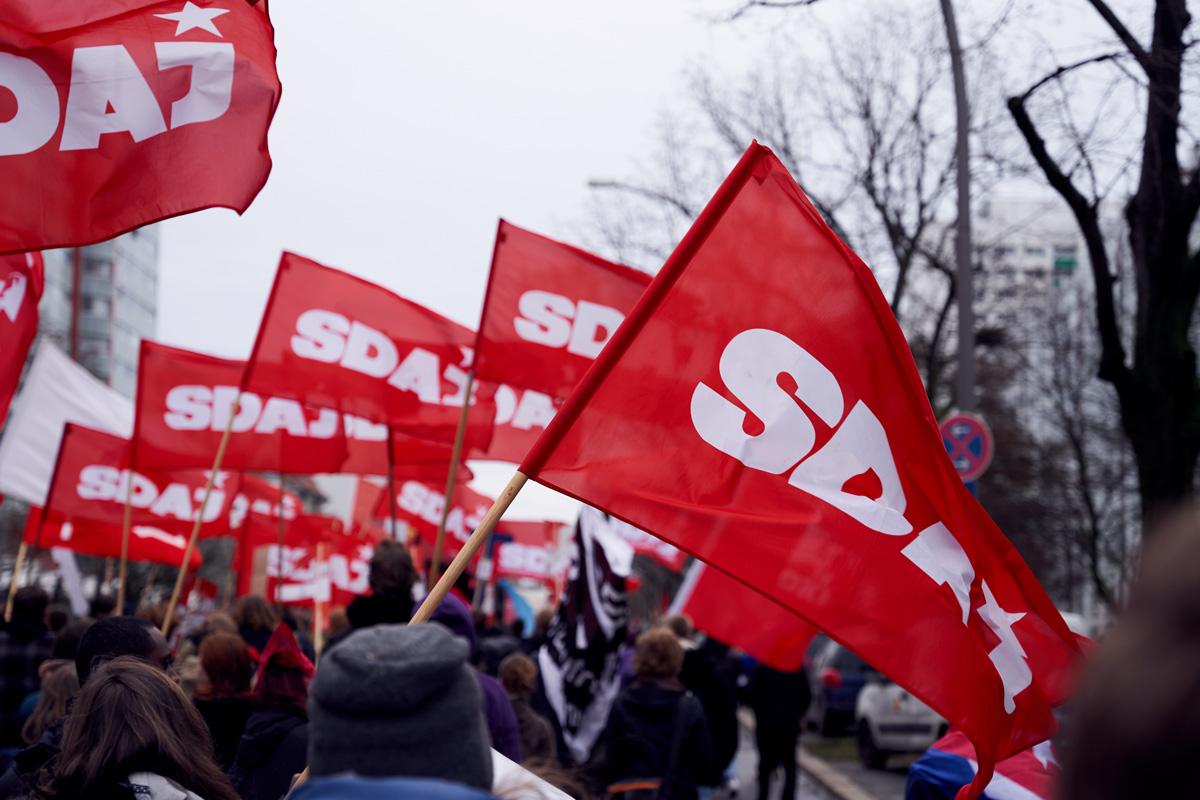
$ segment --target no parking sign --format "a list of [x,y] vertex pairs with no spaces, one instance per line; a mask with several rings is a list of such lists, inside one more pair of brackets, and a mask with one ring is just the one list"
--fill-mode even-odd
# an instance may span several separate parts
[[990,429],[981,416],[968,412],[956,412],[944,418],[939,427],[946,450],[957,471],[965,482],[973,482],[985,473],[991,462],[994,452],[994,441]]

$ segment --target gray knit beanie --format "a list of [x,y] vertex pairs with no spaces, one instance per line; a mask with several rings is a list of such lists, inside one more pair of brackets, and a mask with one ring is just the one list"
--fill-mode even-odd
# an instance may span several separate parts
[[399,776],[441,778],[490,791],[493,777],[489,740],[477,680],[466,662],[469,646],[439,625],[421,624],[413,625],[379,625],[356,631],[323,656],[309,693],[309,767],[316,776],[348,772],[377,777]]

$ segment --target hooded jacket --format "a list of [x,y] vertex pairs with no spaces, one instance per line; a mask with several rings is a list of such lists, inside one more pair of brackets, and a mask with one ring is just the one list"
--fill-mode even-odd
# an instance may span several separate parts
[[[605,785],[629,780],[659,778],[663,781],[658,794],[659,800],[696,800],[698,785],[705,782],[714,760],[712,745],[702,706],[697,699],[680,686],[639,680],[622,691],[614,704],[602,739],[604,748],[598,774]],[[672,746],[678,736],[678,743],[674,764],[670,764]]]
[[239,742],[230,775],[236,789],[244,800],[277,800],[286,794],[294,775],[302,771],[307,764],[308,720],[293,710],[279,707],[267,707],[252,712]]

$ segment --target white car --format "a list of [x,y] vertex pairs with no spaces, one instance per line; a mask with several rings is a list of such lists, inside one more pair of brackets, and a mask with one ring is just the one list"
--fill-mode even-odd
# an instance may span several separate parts
[[894,754],[923,752],[946,732],[948,726],[946,721],[923,702],[899,686],[874,673],[858,695],[855,716],[859,756],[864,766],[874,769],[884,769],[888,757]]

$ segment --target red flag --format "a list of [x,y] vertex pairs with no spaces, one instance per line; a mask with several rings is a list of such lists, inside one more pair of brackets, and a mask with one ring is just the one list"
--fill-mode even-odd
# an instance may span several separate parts
[[677,573],[683,569],[687,557],[685,553],[673,545],[647,532],[626,523],[619,519],[614,518],[609,520],[608,529],[630,544],[635,553],[647,556],[666,568]]
[[476,373],[479,378],[538,391],[557,398],[566,398],[650,282],[649,275],[500,221],[475,353]]
[[551,521],[501,521],[495,529],[498,537],[509,539],[499,544],[495,556],[495,574],[497,578],[526,578],[548,582],[553,582],[564,569],[560,570],[557,560],[558,550],[558,533],[564,524]]
[[492,436],[486,446],[473,448],[471,452],[474,458],[505,461],[520,463],[553,418],[561,402],[544,393],[529,389],[516,389],[505,384],[493,385],[496,411]]
[[[216,357],[143,340],[141,346],[134,435],[137,466],[149,469],[202,468],[211,464],[237,398],[238,406],[223,464],[227,469],[283,471],[292,474],[345,473],[386,475],[388,470],[387,426],[330,409],[313,409],[291,398],[260,395],[250,391],[237,393],[247,362]],[[411,473],[444,479],[450,460],[451,446],[395,434],[393,460]]]
[[[40,507],[32,506],[29,511],[22,541],[33,547],[49,548],[60,547],[80,554],[110,558],[119,558],[121,554],[122,527],[86,521],[72,523],[55,514],[46,515]],[[187,541],[186,535],[150,526],[136,525],[131,528],[128,553],[130,561],[158,563],[177,567],[182,563]],[[203,561],[198,549],[193,549],[190,569],[198,570]]]
[[788,672],[800,669],[804,662],[806,652],[817,630],[793,612],[720,571],[697,560],[689,569],[671,605],[670,613],[686,615],[696,628],[715,640],[744,651],[758,661],[774,669]]
[[[114,435],[69,423],[64,428],[56,466],[48,493],[47,511],[51,514],[73,522],[89,521],[122,529],[126,494],[131,494],[131,518],[134,525],[145,525],[172,531],[189,531],[199,513],[207,482],[207,473],[199,470],[135,471],[130,469],[130,441]],[[202,536],[225,535],[228,529],[228,517],[237,486],[235,476],[222,472],[215,483],[203,516]]]
[[[419,537],[433,546],[444,506],[444,489],[420,480],[397,481],[396,492],[396,511],[398,519],[413,526]],[[493,499],[471,489],[463,484],[458,484],[455,490],[450,511],[447,517],[443,556],[450,559],[457,554],[493,503]],[[385,492],[379,499],[375,512],[377,517],[385,520],[390,515],[389,500]]]
[[[375,284],[290,253],[284,253],[247,368],[242,388],[292,398],[317,408],[330,408],[392,425],[395,431],[443,442],[454,441],[469,370],[474,333],[463,326]],[[495,409],[486,391],[476,391],[467,432],[469,444],[487,446]]]
[[13,255],[0,256],[0,420],[4,420],[17,387],[30,346],[36,334],[38,325],[38,304],[44,288],[44,267],[41,253],[24,253]]
[[287,525],[283,550],[279,549],[276,533],[263,526],[259,536],[251,537],[250,544],[257,557],[263,559],[265,571],[265,597],[290,605],[311,605],[314,599],[324,603],[345,604],[368,589],[369,561],[374,549],[359,538],[344,534],[340,520],[325,515],[302,515]]
[[949,462],[905,339],[867,267],[834,235],[772,152],[752,145],[525,461],[522,472],[674,543],[778,600],[868,660],[969,734],[986,762],[1016,753],[1055,732],[1052,707],[1066,699],[1079,656],[1073,636],[1025,563],[967,490]]
[[280,96],[272,26],[264,10],[246,2],[122,1],[99,4],[22,2],[0,23],[0,126],[0,157],[4,158],[6,188],[0,199],[0,253],[90,244],[167,217],[216,206],[245,211],[264,184],[271,167],[266,134]]

